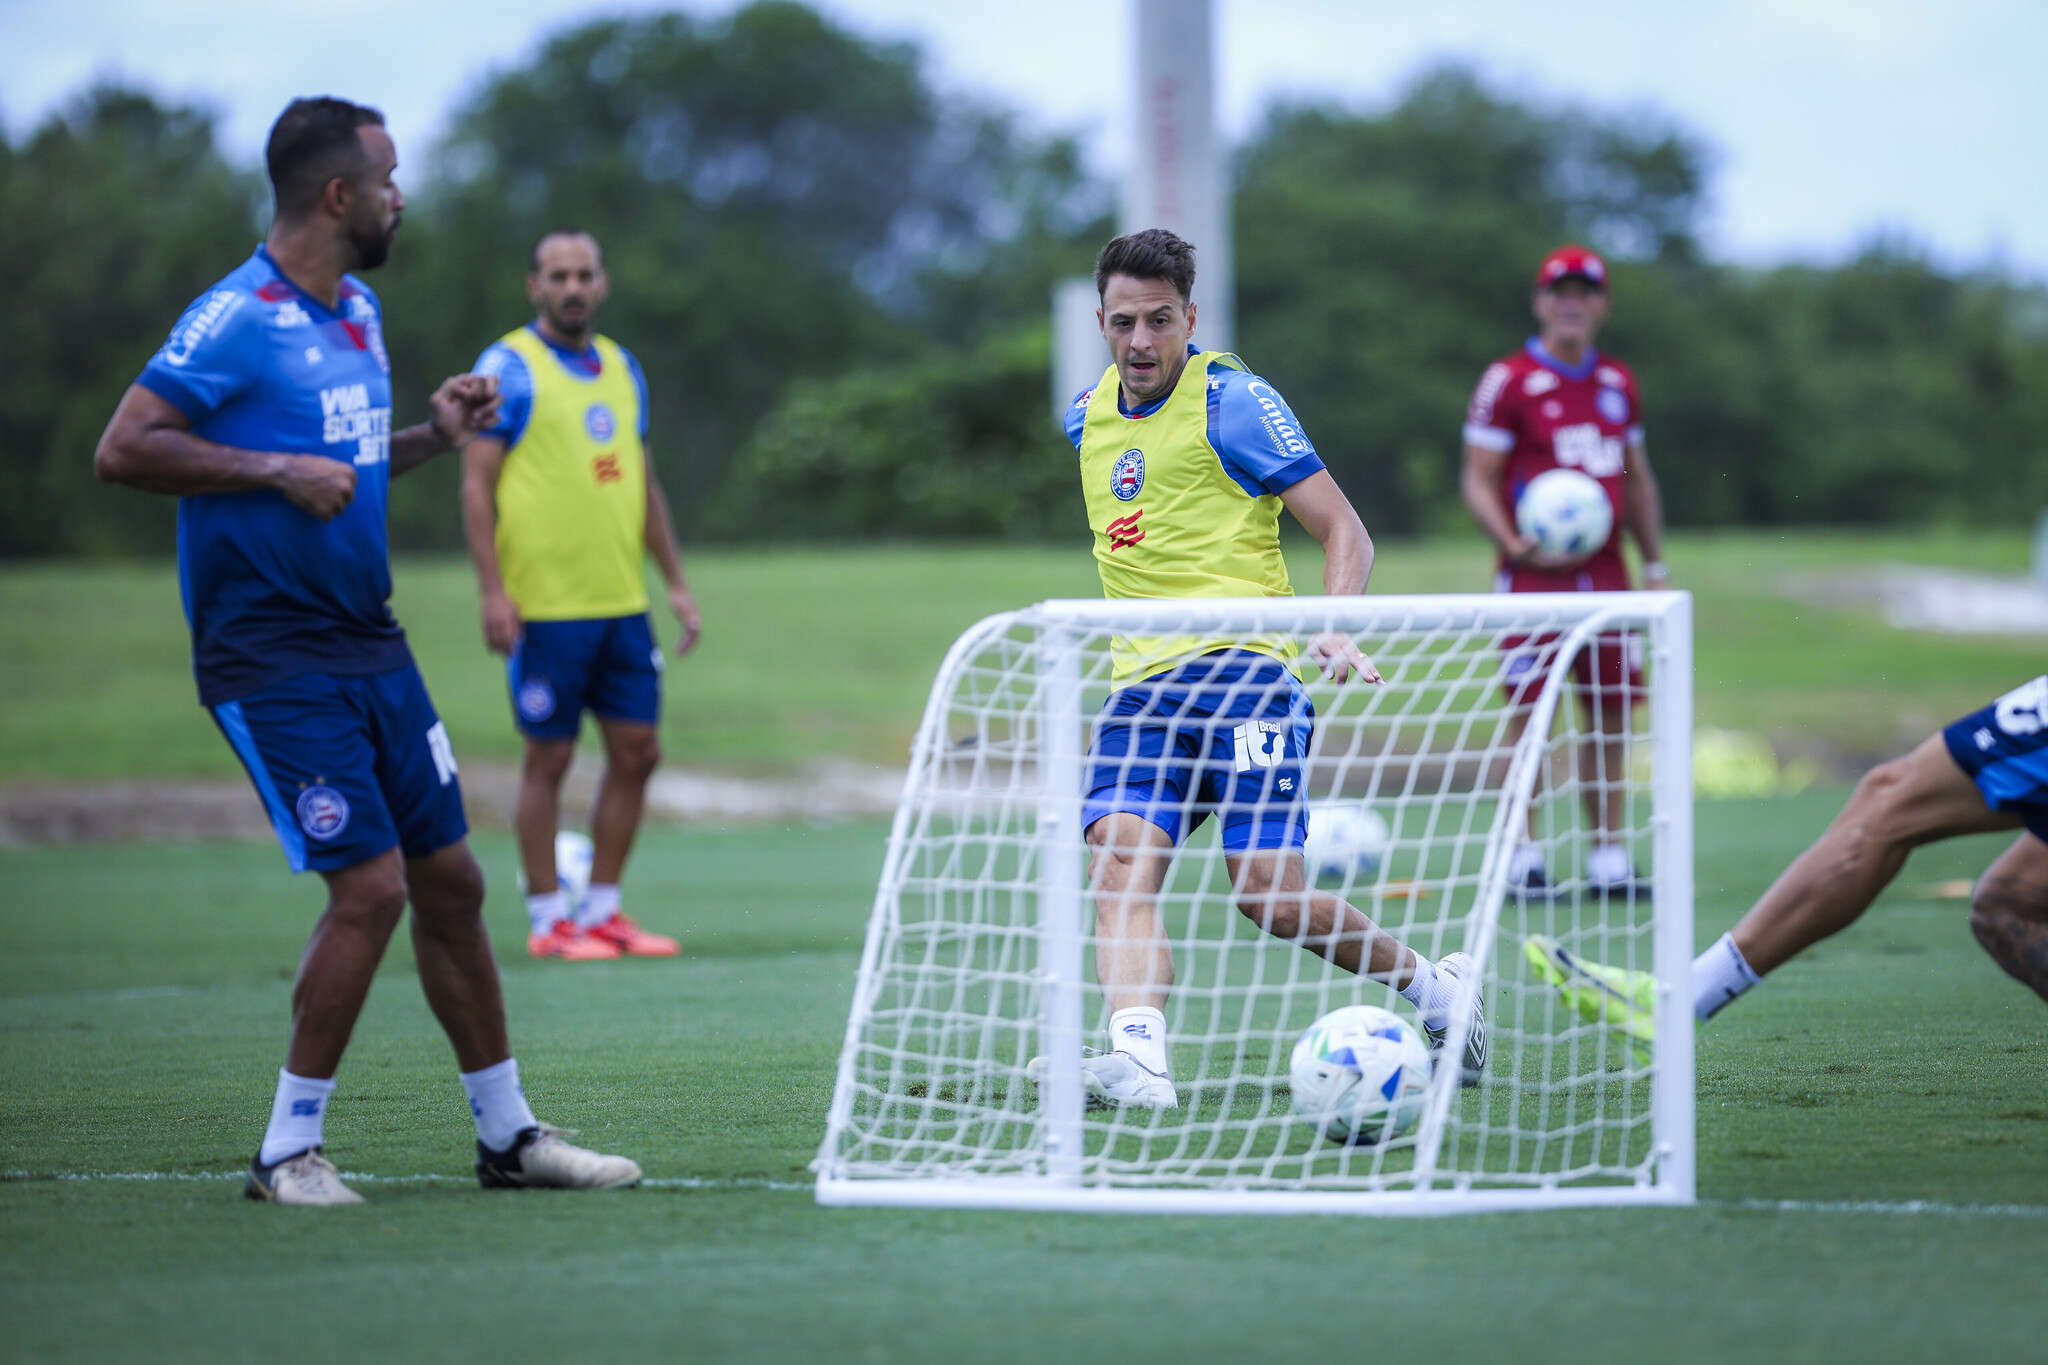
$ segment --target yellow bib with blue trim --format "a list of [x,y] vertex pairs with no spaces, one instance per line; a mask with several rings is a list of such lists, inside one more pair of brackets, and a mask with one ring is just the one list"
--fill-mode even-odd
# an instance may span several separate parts
[[[1120,412],[1118,372],[1112,364],[1098,383],[1086,409],[1078,463],[1105,597],[1110,599],[1292,596],[1277,530],[1282,501],[1276,494],[1250,495],[1230,476],[1208,438],[1207,382],[1212,364],[1244,371],[1242,360],[1225,352],[1202,352],[1190,356],[1171,394],[1157,411],[1137,419]],[[1228,648],[1251,649],[1287,662],[1298,651],[1283,637],[1238,638],[1185,635],[1168,637],[1116,637],[1112,642],[1113,680],[1123,684],[1156,675],[1195,655]]]
[[543,339],[524,326],[501,340],[525,362],[533,384],[531,411],[519,439],[506,452],[496,493],[496,544],[507,593],[525,620],[570,620],[624,616],[646,611],[648,602],[644,576],[646,485],[639,392],[623,350],[603,335],[592,338],[601,365],[595,376],[573,374]]

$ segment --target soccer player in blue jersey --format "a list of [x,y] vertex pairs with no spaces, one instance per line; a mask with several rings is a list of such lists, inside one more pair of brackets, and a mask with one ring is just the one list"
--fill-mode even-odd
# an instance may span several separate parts
[[[1488,1053],[1482,994],[1465,953],[1433,963],[1400,943],[1347,901],[1309,886],[1301,852],[1306,829],[1304,771],[1315,713],[1291,670],[1295,649],[1286,640],[1177,636],[1114,641],[1114,689],[1095,730],[1083,817],[1097,914],[1097,975],[1111,1012],[1109,1050],[1083,1059],[1083,1082],[1097,1102],[1157,1109],[1177,1107],[1163,1014],[1175,967],[1155,902],[1175,849],[1196,824],[1216,814],[1238,909],[1267,932],[1299,943],[1347,970],[1388,983],[1415,1005],[1434,1048],[1443,1046],[1462,993],[1470,993],[1471,1020],[1462,1060],[1465,1083],[1476,1084]],[[1233,355],[1195,347],[1194,247],[1169,231],[1152,229],[1113,239],[1097,257],[1098,320],[1113,363],[1066,411],[1106,598],[1153,598],[1292,595],[1278,535],[1279,513],[1288,511],[1322,545],[1326,594],[1363,594],[1374,555],[1365,527],[1278,392]],[[1381,677],[1349,637],[1332,632],[1310,642],[1309,657],[1331,679]]]
[[[1980,944],[2005,971],[2048,1001],[2048,764],[2048,677],[2043,675],[1945,727],[1904,755],[1868,772],[1828,830],[1790,865],[1736,925],[1695,959],[1690,973],[1695,1019],[1705,1022],[1799,952],[1855,922],[1893,880],[1915,848],[1962,835],[2016,829],[2026,830],[1989,866],[1972,891],[1970,925]],[[1529,938],[1524,949],[1534,969],[1586,1018],[1618,1027],[1645,1050],[1654,1038],[1655,983],[1650,974],[1589,961],[1547,936]]]
[[294,871],[318,870],[330,893],[294,980],[291,1035],[268,1126],[244,1184],[249,1197],[310,1206],[361,1202],[323,1155],[324,1119],[338,1066],[386,946],[409,902],[421,986],[455,1053],[477,1128],[478,1176],[484,1186],[616,1187],[640,1179],[635,1162],[578,1148],[532,1115],[511,1056],[497,972],[481,914],[484,880],[470,850],[453,752],[391,611],[386,519],[388,481],[463,440],[495,415],[492,381],[469,374],[443,381],[431,398],[431,422],[395,431],[379,301],[354,273],[383,264],[402,216],[395,148],[378,111],[325,97],[293,101],[274,124],[266,150],[276,217],[254,254],[191,305],[118,406],[94,456],[99,478],[178,498],[179,569],[200,698],[247,770]]
[[[526,881],[532,956],[574,961],[677,954],[677,939],[646,931],[621,909],[620,879],[641,819],[646,786],[658,763],[663,654],[654,640],[642,562],[652,553],[680,627],[677,653],[688,653],[702,629],[699,612],[683,576],[668,508],[646,449],[647,388],[632,353],[592,329],[593,315],[609,291],[599,244],[585,231],[550,231],[535,247],[526,286],[538,316],[484,350],[476,371],[499,382],[501,414],[464,447],[462,502],[465,531],[479,583],[486,646],[505,657],[514,718],[526,740],[514,819]],[[561,794],[586,708],[596,716],[606,760],[590,819],[593,847],[589,883],[580,904],[572,904],[555,865]]]

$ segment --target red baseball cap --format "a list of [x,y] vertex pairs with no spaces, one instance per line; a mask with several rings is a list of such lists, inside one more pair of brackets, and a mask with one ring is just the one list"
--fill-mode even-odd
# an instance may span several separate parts
[[1602,257],[1582,246],[1568,244],[1556,248],[1545,257],[1536,273],[1535,282],[1538,288],[1547,288],[1567,278],[1579,278],[1602,290],[1607,289],[1607,267]]

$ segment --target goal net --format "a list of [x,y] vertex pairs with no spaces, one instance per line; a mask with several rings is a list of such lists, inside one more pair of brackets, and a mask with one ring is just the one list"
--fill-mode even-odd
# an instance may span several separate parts
[[[820,1202],[1026,1208],[1419,1213],[1582,1204],[1690,1202],[1693,1197],[1692,1016],[1684,990],[1691,954],[1691,625],[1687,594],[1648,593],[1048,602],[980,621],[948,652],[924,712],[874,904],[816,1173]],[[1162,795],[1183,833],[1154,901],[1173,980],[1163,1007],[1177,1108],[1090,1106],[1081,1079],[1085,1049],[1108,1050],[1108,1011],[1095,963],[1115,907],[1092,890],[1083,823],[1090,788],[1131,775],[1137,759],[1090,752],[1122,664],[1220,647],[1288,654],[1315,720],[1295,793],[1268,782],[1253,820],[1293,820],[1305,801],[1311,847],[1331,811],[1364,808],[1372,833],[1310,882],[1432,961],[1461,949],[1474,960],[1490,1027],[1491,1059],[1474,1087],[1448,1062],[1434,1066],[1420,1120],[1400,1135],[1350,1146],[1329,1141],[1289,1103],[1289,1053],[1313,1020],[1346,1004],[1377,1004],[1416,1022],[1414,1009],[1386,984],[1352,973],[1256,921],[1201,792],[1268,761],[1277,724],[1198,748],[1186,802]],[[1639,1050],[1610,1026],[1584,1021],[1529,969],[1522,949],[1533,934],[1605,963],[1653,972],[1660,984],[1654,1046]],[[1358,642],[1385,680],[1328,682],[1310,662],[1311,642],[1334,631]],[[1596,844],[1620,844],[1635,876],[1597,889],[1585,869]],[[1530,892],[1516,876],[1538,856],[1549,888]],[[1458,1056],[1469,1010],[1457,1009],[1444,1057]],[[1214,676],[1273,679],[1270,667]]]

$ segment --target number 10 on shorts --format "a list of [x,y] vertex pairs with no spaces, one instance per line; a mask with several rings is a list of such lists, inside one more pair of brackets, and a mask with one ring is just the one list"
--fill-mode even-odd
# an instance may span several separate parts
[[1269,769],[1277,766],[1286,758],[1285,728],[1282,723],[1259,720],[1236,725],[1233,730],[1236,772],[1245,773],[1258,769]]

